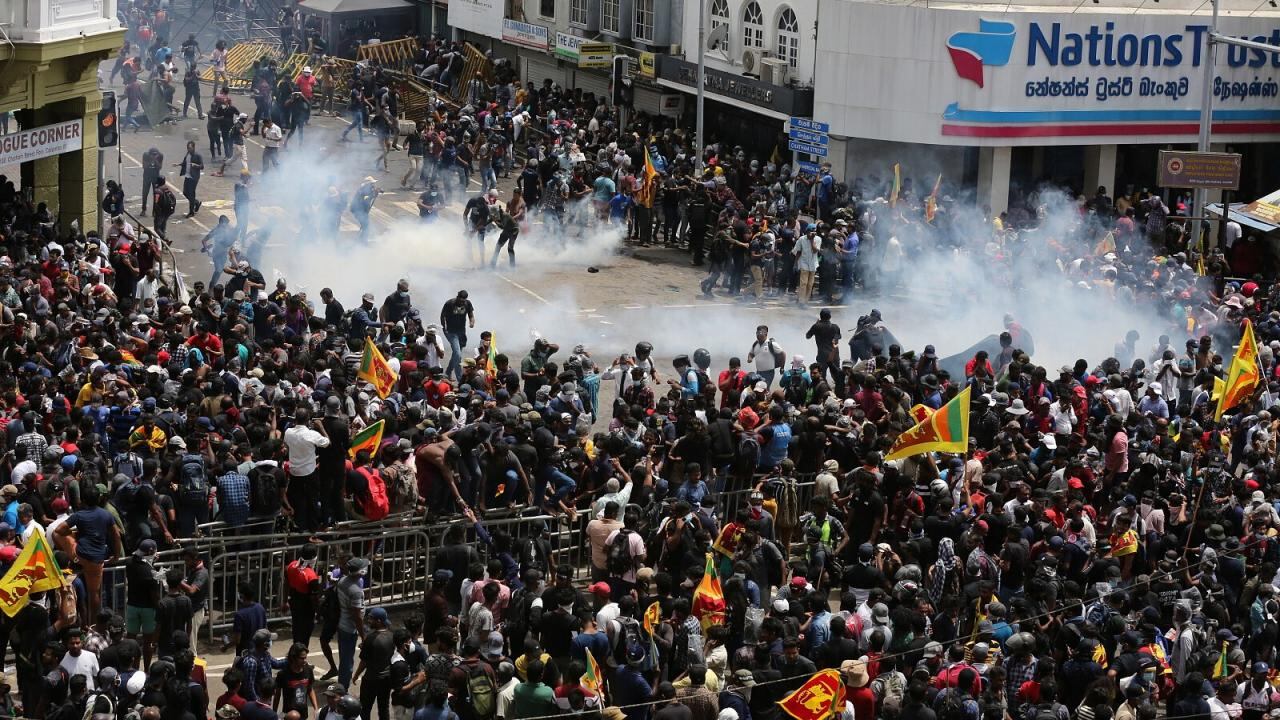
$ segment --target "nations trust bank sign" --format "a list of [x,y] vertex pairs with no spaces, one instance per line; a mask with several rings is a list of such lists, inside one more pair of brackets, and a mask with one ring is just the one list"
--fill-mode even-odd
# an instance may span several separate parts
[[[977,139],[998,139],[1026,145],[1060,138],[1060,144],[1077,143],[1083,138],[1126,138],[1127,142],[1169,142],[1171,136],[1198,134],[1200,97],[1210,28],[1207,18],[1153,13],[1116,15],[1015,12],[993,13],[886,6],[854,2],[832,4],[849,14],[855,36],[840,43],[851,50],[834,52],[860,69],[832,79],[819,62],[817,116],[825,121],[827,98],[857,96],[864,102],[849,103],[847,122],[877,129],[882,139],[960,144]],[[1212,82],[1215,131],[1240,140],[1280,136],[1280,53],[1224,45],[1219,47]],[[1273,18],[1227,18],[1219,20],[1222,33],[1280,46],[1280,20]],[[890,87],[912,89],[896,110],[888,100]],[[841,122],[837,112],[831,131],[842,135]],[[825,88],[824,77],[844,87]],[[819,38],[828,30],[825,15]],[[899,50],[876,57],[896,45]]]

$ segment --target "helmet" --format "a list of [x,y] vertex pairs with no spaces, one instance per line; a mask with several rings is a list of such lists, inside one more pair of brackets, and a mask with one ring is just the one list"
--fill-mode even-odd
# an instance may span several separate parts
[[705,371],[709,369],[711,364],[711,356],[709,351],[704,348],[699,348],[694,351],[693,358],[694,364],[699,368]]
[[362,708],[360,700],[349,694],[344,696],[338,701],[337,710],[341,716],[349,720],[361,717]]
[[640,341],[635,347],[635,353],[637,356],[646,355],[652,352],[653,348],[652,344],[646,341]]

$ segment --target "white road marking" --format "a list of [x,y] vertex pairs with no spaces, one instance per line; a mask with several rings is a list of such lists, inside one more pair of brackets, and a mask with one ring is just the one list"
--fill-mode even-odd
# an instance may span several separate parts
[[550,302],[532,290],[509,278],[505,275],[500,273],[496,276],[504,281],[527,294],[546,305],[550,305]]

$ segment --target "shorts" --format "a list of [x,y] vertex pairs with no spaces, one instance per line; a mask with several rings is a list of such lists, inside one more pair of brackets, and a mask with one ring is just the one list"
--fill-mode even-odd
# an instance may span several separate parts
[[156,610],[152,608],[142,608],[127,604],[126,609],[126,631],[130,636],[138,633],[151,634],[155,632],[157,627],[156,616]]

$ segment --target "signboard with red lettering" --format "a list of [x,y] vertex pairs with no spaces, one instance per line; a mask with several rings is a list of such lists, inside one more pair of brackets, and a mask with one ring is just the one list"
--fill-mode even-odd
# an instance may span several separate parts
[[75,120],[56,124],[28,129],[7,135],[0,136],[0,166],[27,162],[82,149],[83,145],[83,120]]

